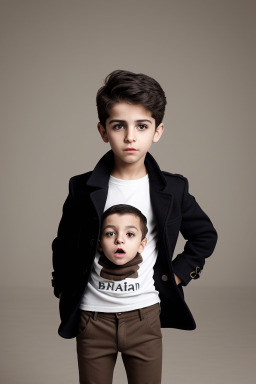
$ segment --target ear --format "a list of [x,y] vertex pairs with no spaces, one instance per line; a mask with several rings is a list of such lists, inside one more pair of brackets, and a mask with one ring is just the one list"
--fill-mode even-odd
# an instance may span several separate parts
[[109,141],[108,138],[106,130],[107,129],[103,127],[100,122],[97,125],[98,130],[101,136],[103,141],[106,143]]
[[163,133],[164,129],[164,124],[162,123],[157,126],[159,127],[157,127],[153,138],[153,142],[155,143],[159,141]]
[[139,248],[137,252],[139,253],[143,252],[144,249],[147,243],[147,240],[145,236],[144,240],[143,238],[140,244]]
[[99,252],[102,252],[103,250],[101,246],[100,240],[98,240],[98,246],[97,247]]

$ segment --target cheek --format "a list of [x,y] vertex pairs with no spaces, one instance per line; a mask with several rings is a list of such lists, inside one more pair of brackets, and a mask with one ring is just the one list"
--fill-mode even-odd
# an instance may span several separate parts
[[109,141],[110,147],[112,148],[116,148],[118,144],[117,145],[117,141],[110,138]]
[[118,146],[122,141],[122,138],[120,134],[118,137],[114,137],[112,141],[112,143],[114,146]]
[[133,247],[133,252],[138,253],[136,252],[141,252],[141,249],[140,244],[134,244]]
[[109,242],[105,239],[101,241],[101,248],[105,250],[108,249],[109,245]]
[[153,139],[150,135],[150,137],[147,137],[142,139],[142,143],[144,144],[145,148],[148,148],[146,149],[150,148],[151,145],[153,141]]

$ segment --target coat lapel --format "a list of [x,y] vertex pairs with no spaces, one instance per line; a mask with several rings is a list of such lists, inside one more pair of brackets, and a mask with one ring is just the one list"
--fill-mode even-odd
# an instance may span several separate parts
[[171,210],[172,206],[173,198],[172,194],[166,190],[167,188],[167,184],[163,174],[160,169],[157,163],[152,156],[148,153],[145,160],[145,164],[148,172],[150,183],[150,194],[152,205],[157,226],[159,235],[160,237],[164,232],[164,230],[167,217],[171,214]]
[[151,200],[155,218],[157,226],[159,236],[163,235],[166,221],[167,217],[170,215],[173,199],[172,195],[164,193],[160,191],[158,191],[151,187],[150,192]]
[[114,159],[112,151],[109,151],[103,156],[97,164],[87,182],[87,186],[89,186],[92,190],[90,194],[90,197],[99,219],[99,223],[101,223],[101,219],[106,201],[107,197],[108,189],[108,185],[111,171],[113,167]]
[[106,188],[98,190],[91,192],[90,197],[96,211],[99,219],[99,223],[101,223],[101,219],[105,205],[106,202],[108,189]]

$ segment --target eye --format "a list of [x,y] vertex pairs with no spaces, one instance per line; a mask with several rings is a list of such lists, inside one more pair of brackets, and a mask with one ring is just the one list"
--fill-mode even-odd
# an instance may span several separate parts
[[142,131],[147,129],[149,127],[147,125],[143,124],[139,124],[137,128],[139,131]]
[[118,131],[119,130],[123,129],[125,127],[121,124],[117,124],[113,126],[113,129]]
[[131,232],[128,232],[127,235],[128,238],[131,238],[135,236],[135,234]]
[[109,231],[105,233],[105,236],[110,237],[111,237],[115,236],[115,232],[111,231]]

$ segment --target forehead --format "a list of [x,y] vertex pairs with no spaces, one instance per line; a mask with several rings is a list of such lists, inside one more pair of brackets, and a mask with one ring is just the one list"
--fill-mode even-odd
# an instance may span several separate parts
[[124,228],[127,226],[134,226],[140,230],[140,219],[137,215],[129,213],[121,214],[116,213],[108,216],[107,216],[103,222],[103,227],[107,225],[112,225],[116,227],[123,228]]
[[121,103],[117,103],[115,104],[114,104],[110,111],[109,116],[107,119],[107,121],[111,119],[117,119],[128,120],[130,119],[135,120],[148,119],[152,120],[152,123],[155,119],[152,116],[150,111],[146,109],[143,105],[137,104]]

